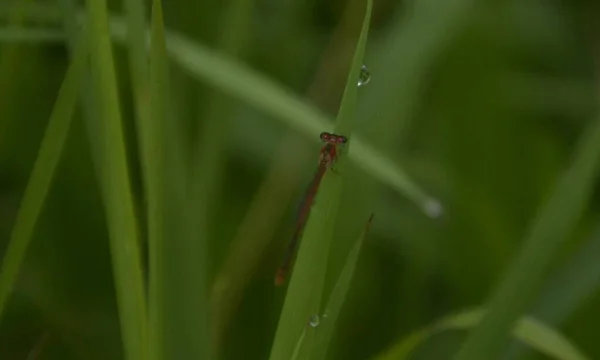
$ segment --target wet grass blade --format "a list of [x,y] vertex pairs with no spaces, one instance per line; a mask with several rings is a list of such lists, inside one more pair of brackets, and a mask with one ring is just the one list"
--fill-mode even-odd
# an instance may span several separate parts
[[46,132],[41,143],[39,152],[21,202],[0,272],[0,317],[3,311],[18,276],[19,271],[35,229],[36,224],[42,209],[64,146],[77,102],[86,68],[88,56],[88,48],[85,41],[81,41],[71,62],[65,76],[47,126]]
[[[272,360],[290,358],[306,324],[312,316],[321,317],[321,305],[329,248],[332,238],[342,193],[343,167],[343,158],[345,154],[341,153],[336,164],[336,173],[328,171],[324,177],[306,225],[289,285],[270,356]],[[372,4],[370,0],[366,4],[366,9],[361,33],[344,93],[335,129],[346,136],[350,136],[355,118],[354,110],[356,98],[356,89],[367,37]],[[316,335],[313,327],[309,327],[298,356],[300,359],[309,358],[315,344]]]
[[372,7],[372,0],[367,0],[365,14],[361,30],[352,61],[349,74],[347,79],[334,128],[334,132],[338,134],[343,134],[347,136],[350,141],[356,121],[356,106],[358,90],[358,84],[360,80],[361,72],[368,36]]
[[358,238],[348,254],[345,264],[331,293],[324,311],[322,322],[317,333],[317,344],[314,349],[312,359],[325,359],[336,323],[346,298],[347,293],[352,281],[355,269],[363,242],[369,230],[373,217],[373,213],[368,220],[362,233]]
[[[511,330],[514,337],[531,348],[554,359],[563,360],[590,360],[567,339],[555,330],[549,327],[535,319],[530,317],[524,317],[517,321],[516,326]],[[424,343],[430,337],[438,333],[449,330],[468,330],[478,325],[486,313],[482,310],[477,309],[450,316],[446,318],[426,329],[417,331],[410,335],[384,354],[375,358],[378,360],[396,360],[409,359],[410,354],[420,345]]]
[[147,309],[139,246],[138,232],[134,210],[119,102],[115,70],[108,26],[107,6],[105,0],[87,0],[90,31],[89,39],[91,51],[91,74],[95,90],[96,102],[100,113],[98,122],[100,141],[102,151],[99,155],[100,182],[107,220],[114,277],[122,336],[125,352],[125,358],[131,360],[147,360]]
[[594,119],[580,141],[571,165],[559,181],[551,197],[534,222],[520,254],[491,298],[488,306],[489,310],[482,321],[473,331],[455,358],[457,360],[466,360],[490,358],[490,354],[500,354],[503,347],[507,345],[508,334],[513,324],[526,309],[539,287],[547,266],[553,258],[556,251],[577,221],[590,198],[600,156],[600,119]]

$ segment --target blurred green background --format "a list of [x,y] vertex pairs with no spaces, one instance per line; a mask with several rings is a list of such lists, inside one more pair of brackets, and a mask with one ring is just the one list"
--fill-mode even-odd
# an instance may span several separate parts
[[[375,189],[360,201],[347,197],[346,207],[356,217],[338,237],[354,239],[370,211],[376,219],[364,244],[354,278],[327,359],[367,359],[376,356],[412,332],[456,311],[482,306],[518,252],[538,210],[544,205],[561,173],[568,167],[577,141],[596,118],[600,27],[596,19],[600,6],[594,1],[491,1],[375,0],[365,62],[371,73],[371,82],[358,91],[357,134],[406,172],[424,191],[443,204],[443,215],[428,217],[415,203],[367,172],[355,168],[356,180],[346,193],[368,182]],[[186,126],[183,145],[189,151],[201,141],[219,148],[209,177],[215,183],[210,205],[207,259],[214,344],[220,359],[268,359],[286,289],[273,287],[273,276],[294,226],[294,209],[313,170],[319,149],[316,140],[297,130],[297,126],[197,77],[174,61],[170,69],[174,118]],[[39,359],[123,359],[105,217],[82,113],[78,111],[48,198],[14,290],[0,323],[0,359],[25,359],[39,346]],[[233,0],[164,0],[163,5],[167,32],[184,36],[193,45],[222,52],[274,82],[290,94],[335,117],[364,13],[363,1]],[[53,1],[25,1],[21,21],[14,24],[14,1],[3,0],[0,11],[0,257],[6,247],[22,195],[68,62],[61,7]],[[563,244],[530,311],[568,336],[591,359],[600,359],[597,324],[600,317],[600,243],[598,197],[594,195],[584,215]],[[127,49],[121,38],[114,47],[136,213],[142,218],[144,203]],[[436,335],[412,354],[411,359],[447,359],[459,345],[466,333],[449,331]],[[331,261],[338,269],[350,245],[336,240]],[[505,359],[546,359],[541,354],[518,352],[514,343]],[[220,280],[224,273],[237,274],[232,291],[222,291]],[[111,0],[108,7],[117,20],[125,10],[121,0]],[[216,123],[218,137],[202,138],[203,132],[211,134]]]

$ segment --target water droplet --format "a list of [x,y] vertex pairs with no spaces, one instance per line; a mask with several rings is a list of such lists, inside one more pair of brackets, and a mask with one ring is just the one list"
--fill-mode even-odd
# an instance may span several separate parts
[[309,325],[314,328],[318,327],[320,323],[320,320],[319,315],[316,314],[311,316],[309,321]]
[[330,314],[329,310],[326,310],[323,315],[322,317],[324,318],[328,318]]
[[424,210],[427,215],[432,218],[439,218],[442,214],[443,216],[443,208],[439,201],[438,201],[434,199],[430,199],[425,202],[424,206]]
[[371,77],[370,73],[366,65],[362,65],[360,69],[359,79],[357,85],[359,87],[367,85],[370,81]]

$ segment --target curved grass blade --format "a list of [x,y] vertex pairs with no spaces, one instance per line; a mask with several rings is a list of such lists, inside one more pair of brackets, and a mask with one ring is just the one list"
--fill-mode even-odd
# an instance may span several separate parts
[[[523,317],[516,324],[512,332],[513,336],[532,348],[554,359],[561,360],[590,360],[567,339],[555,330],[549,327],[535,319],[530,317]],[[398,360],[409,359],[412,352],[434,334],[449,330],[466,330],[476,326],[480,323],[485,314],[484,310],[476,309],[447,317],[429,328],[417,331],[410,335],[398,344],[384,354],[375,358],[378,360]]]
[[88,0],[89,38],[91,53],[91,69],[92,79],[95,89],[96,103],[100,112],[98,124],[102,150],[99,157],[101,164],[96,168],[100,170],[100,182],[107,219],[114,276],[122,335],[125,351],[125,358],[131,360],[147,360],[147,316],[144,280],[143,280],[137,228],[130,185],[123,130],[114,65],[108,26],[107,6],[105,0]]
[[333,288],[324,311],[322,323],[317,332],[317,344],[315,345],[311,359],[325,359],[336,323],[338,317],[343,305],[354,274],[355,267],[358,260],[362,244],[369,230],[374,214],[371,214],[362,233],[358,238],[348,254],[345,264],[340,274],[336,283]]
[[[284,122],[289,126],[313,139],[318,139],[318,135],[322,130],[331,130],[331,119],[314,107],[306,103],[295,94],[271,81],[245,65],[191,40],[185,36],[173,31],[167,31],[168,51],[173,60],[198,80],[207,82],[229,95],[247,102]],[[433,199],[417,184],[409,176],[400,166],[384,156],[361,138],[355,136],[352,148],[348,152],[349,159],[356,163],[364,171],[408,198],[427,213]],[[127,27],[122,18],[114,15],[111,19],[111,31],[117,42],[123,43],[127,42]],[[51,21],[56,14],[51,11],[46,11],[47,16]]]
[[[279,86],[242,63],[231,59],[218,52],[206,48],[182,35],[172,31],[166,33],[169,54],[175,62],[199,80],[208,82],[231,96],[236,97],[253,105],[313,139],[317,139],[320,132],[331,128],[331,120],[316,108],[306,103],[288,90]],[[378,152],[372,146],[355,136],[352,147],[348,152],[348,157],[365,171],[415,202],[420,208],[426,210],[431,199],[399,166]],[[125,42],[127,29],[121,18],[113,17],[111,24],[112,34],[118,42]]]
[[41,212],[65,143],[79,95],[86,68],[88,52],[85,36],[83,36],[67,71],[51,114],[45,134],[40,146],[39,154],[36,160],[18,212],[0,272],[0,318],[17,277],[35,228],[39,216]]
[[[597,226],[590,237],[573,256],[568,259],[547,281],[544,289],[538,297],[538,302],[533,307],[529,315],[552,326],[556,326],[564,321],[575,311],[581,307],[586,300],[591,298],[600,285],[600,264],[596,255],[600,253],[600,226]],[[506,359],[515,359],[522,358],[530,351],[519,342],[514,342],[507,352]]]
[[539,286],[546,268],[560,245],[576,222],[590,198],[600,156],[600,118],[594,120],[580,141],[571,166],[561,178],[548,202],[535,220],[521,252],[489,302],[489,310],[483,320],[473,331],[455,358],[457,360],[465,360],[487,358],[492,354],[497,358],[508,341],[508,333],[513,324],[526,309]]

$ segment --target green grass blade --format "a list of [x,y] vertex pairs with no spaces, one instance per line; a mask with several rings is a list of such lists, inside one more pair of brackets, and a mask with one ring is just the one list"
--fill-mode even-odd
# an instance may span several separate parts
[[[332,128],[331,119],[313,106],[306,103],[296,95],[261,75],[247,66],[207,47],[192,41],[185,36],[172,31],[167,31],[168,51],[173,60],[198,80],[207,82],[229,95],[240,99],[262,110],[296,130],[317,141],[319,132]],[[354,137],[352,148],[348,152],[349,159],[357,164],[364,171],[410,199],[426,212],[430,206],[432,197],[420,188],[398,164],[384,156],[368,143],[359,137]],[[123,43],[127,41],[127,26],[121,18],[114,16],[111,20],[111,30],[116,41]]]
[[557,249],[578,220],[582,211],[589,200],[600,157],[600,119],[596,119],[589,125],[590,129],[584,132],[571,166],[561,178],[551,197],[534,222],[530,234],[526,239],[523,249],[489,302],[489,311],[481,322],[473,331],[457,355],[456,360],[465,360],[490,358],[490,354],[500,354],[507,341],[508,333],[512,325],[526,309],[539,286],[547,266],[554,256]]
[[87,63],[88,48],[82,40],[68,68],[52,112],[48,124],[43,140],[19,209],[0,272],[0,317],[3,311],[17,277],[41,211],[64,146],[77,102]]
[[[199,237],[203,239],[209,239],[213,237],[215,229],[209,225],[215,223],[214,210],[217,205],[217,199],[222,190],[227,162],[227,138],[230,134],[232,110],[235,106],[235,100],[218,90],[209,92],[204,100],[200,102],[200,110],[203,120],[199,129],[193,160],[193,169],[196,173],[192,186],[197,188],[193,191],[199,196],[195,201],[198,207],[195,212],[198,225]],[[227,3],[224,9],[219,26],[218,48],[225,53],[235,58],[242,55],[244,47],[252,43],[252,28],[251,23],[253,15],[254,1],[250,0],[236,0]],[[242,288],[228,287],[221,287],[221,280],[233,275],[237,281],[245,278],[244,274],[231,274],[246,270],[241,264],[254,257],[244,251],[241,262],[236,260],[234,266],[228,266],[229,262],[225,260],[225,265],[218,279],[213,286],[214,291],[211,296],[210,302],[211,316],[211,347],[213,352],[212,357],[219,359],[220,345],[226,321],[232,314],[236,296],[231,292]],[[249,233],[244,233],[243,241],[250,240]],[[236,254],[230,254],[235,258]],[[228,280],[227,284],[232,285]]]
[[[331,120],[316,108],[306,103],[296,95],[278,85],[241,63],[192,41],[180,34],[173,32],[167,32],[168,51],[175,62],[198,80],[207,82],[228,94],[247,102],[284,122],[292,128],[305,134],[317,142],[320,132],[332,128]],[[431,199],[417,184],[413,182],[403,169],[358,137],[354,137],[352,146],[348,152],[349,159],[357,164],[366,172],[412,200],[422,209],[428,209]],[[115,17],[111,23],[111,29],[116,40],[120,42],[125,41],[127,30],[122,21]]]
[[146,127],[150,127],[150,111],[151,105],[148,92],[149,90],[149,68],[146,41],[146,21],[145,17],[146,11],[144,2],[141,0],[125,0],[127,27],[128,25],[127,41],[129,68],[131,76],[131,83],[135,109],[136,121],[136,126],[139,138],[138,143],[141,159],[144,183],[145,188],[149,186],[146,182],[152,177],[146,174],[152,170],[150,169],[153,159],[149,154],[147,141],[149,141]]
[[[174,61],[191,73],[191,75],[202,81],[206,81],[231,95],[239,98],[253,105],[280,120],[286,122],[287,125],[317,141],[319,132],[332,128],[330,120],[314,107],[307,104],[293,94],[268,80],[244,65],[204,48],[172,32],[168,37],[169,49]],[[378,152],[370,145],[358,137],[354,137],[353,145],[348,152],[349,159],[355,162],[365,171],[409,198],[421,208],[425,210],[431,198],[417,185],[410,178],[399,166]],[[356,74],[352,73],[353,79]]]
[[[167,358],[165,348],[165,317],[168,312],[165,308],[165,301],[168,275],[166,269],[165,236],[166,216],[165,207],[166,195],[163,191],[167,180],[165,166],[167,158],[164,154],[165,139],[162,133],[167,120],[166,99],[167,94],[166,83],[166,62],[164,56],[165,49],[161,2],[152,4],[151,37],[148,74],[150,79],[143,80],[143,73],[138,72],[139,80],[138,86],[145,82],[149,84],[150,110],[147,114],[148,118],[144,119],[142,113],[138,113],[138,134],[140,141],[147,209],[149,268],[149,287],[148,296],[149,318],[148,344],[151,359],[158,360]],[[134,62],[139,61],[137,50],[131,49],[130,67],[135,67]],[[136,105],[141,107],[143,98],[136,98]],[[139,96],[145,88],[136,88]]]
[[[18,65],[22,56],[24,55],[24,45],[19,43],[5,43],[0,49],[0,151],[4,152],[6,150],[3,147],[5,142],[3,138],[7,133],[10,109],[15,96],[14,87],[17,81],[18,72],[14,71]],[[15,6],[9,9],[7,25],[8,28],[18,28],[24,23],[27,7],[33,2],[30,0],[24,0],[15,4]]]
[[[555,323],[559,323],[567,319],[574,311],[580,307],[585,300],[591,297],[598,288],[600,284],[600,264],[596,255],[600,253],[600,227],[597,227],[591,236],[569,260],[558,269],[553,276],[548,279],[547,284],[544,289],[540,294],[538,304],[534,308],[531,314],[536,317],[546,322]],[[577,278],[577,282],[572,280]]]
[[337,320],[343,305],[354,274],[355,269],[359,256],[363,241],[367,234],[374,215],[371,215],[362,233],[355,242],[348,255],[344,266],[333,288],[324,311],[322,322],[317,334],[317,344],[314,349],[312,359],[325,359]]
[[[97,176],[102,172],[100,171],[102,147],[98,135],[101,129],[94,100],[92,82],[89,71],[87,70],[83,86],[81,99],[83,119],[86,125],[86,129],[88,136],[92,156]],[[77,7],[76,0],[59,0],[58,3],[63,19],[63,26],[66,37],[68,50],[71,57],[73,56],[78,38],[80,33],[77,16]]]
[[[226,166],[226,153],[227,139],[229,135],[232,104],[232,99],[219,91],[211,91],[208,95],[206,101],[201,101],[201,110],[204,116],[204,120],[199,129],[196,150],[194,158],[194,169],[197,173],[193,186],[198,188],[194,191],[200,196],[197,200],[198,208],[196,212],[200,230],[204,238],[211,237],[212,231],[208,225],[214,221],[210,218],[216,205],[216,196],[220,193]],[[252,16],[253,0],[237,0],[228,3],[220,26],[219,48],[224,52],[235,58],[240,53],[243,43],[248,42],[252,33],[249,26]]]
[[99,122],[102,152],[100,156],[100,181],[107,219],[114,276],[122,335],[125,351],[125,358],[132,360],[147,360],[147,318],[146,303],[137,229],[130,184],[116,79],[108,27],[108,18],[105,0],[87,0],[90,28],[91,72],[100,113]]
[[207,359],[209,352],[209,341],[207,328],[205,240],[198,236],[194,198],[188,194],[194,180],[188,180],[189,173],[182,146],[181,132],[172,116],[168,70],[168,60],[164,32],[162,5],[160,0],[154,0],[152,11],[152,30],[150,60],[150,75],[151,123],[148,128],[149,158],[148,186],[149,212],[150,267],[150,297],[151,343],[154,359]]
[[366,47],[367,40],[372,8],[372,0],[367,0],[365,14],[361,30],[354,54],[352,62],[341,102],[339,111],[336,120],[334,130],[337,134],[343,134],[347,136],[349,140],[352,135],[352,131],[356,122],[356,106],[358,90],[358,83]]
[[36,43],[57,42],[59,43],[64,41],[65,37],[63,31],[49,30],[42,30],[22,28],[15,29],[0,29],[0,43]]
[[[343,187],[343,160],[344,154],[340,154],[339,159],[336,163],[336,173],[329,171],[324,175],[320,188],[306,225],[289,285],[270,356],[272,360],[290,358],[296,344],[311,316],[321,317],[321,303],[329,250],[333,235]],[[349,131],[343,134],[349,136],[355,120],[355,115],[353,111],[356,100],[356,91],[348,90],[349,87],[357,87],[359,69],[362,62],[370,18],[372,2],[367,0],[362,30],[357,46],[355,55],[342,101],[338,119],[336,123],[336,130]],[[309,358],[315,344],[317,334],[314,327],[309,327],[298,358]]]
[[[538,298],[537,304],[533,306],[530,315],[552,326],[556,326],[563,322],[593,296],[600,285],[600,265],[596,255],[600,253],[600,225],[596,227],[591,236],[574,255],[569,258],[548,280],[546,285]],[[515,342],[508,352],[508,359],[521,359],[528,350],[519,342]]]
[[410,12],[402,15],[400,19],[394,23],[381,47],[381,53],[371,65],[375,80],[382,79],[381,81],[374,81],[364,93],[364,98],[358,111],[361,118],[373,118],[373,123],[366,131],[378,135],[378,140],[384,142],[383,148],[389,148],[392,143],[395,147],[399,140],[398,136],[409,124],[420,104],[426,82],[423,80],[439,57],[451,43],[451,39],[459,33],[469,22],[469,18],[477,9],[478,3],[470,0],[458,0],[440,3],[433,0],[423,0],[412,3]]
[[[588,360],[590,359],[574,346],[567,338],[563,337],[560,333],[541,322],[531,317],[523,317],[517,321],[512,333],[514,337],[530,347],[554,359],[561,360]],[[409,359],[411,352],[433,335],[448,330],[466,330],[477,326],[485,315],[484,310],[476,309],[447,317],[429,328],[415,332],[396,345],[384,354],[375,358],[378,360],[396,360]],[[485,358],[489,358],[490,354]]]

